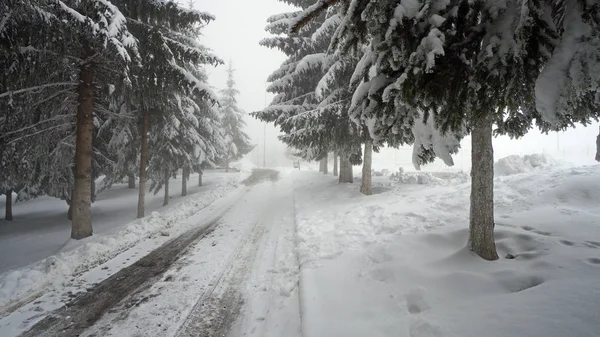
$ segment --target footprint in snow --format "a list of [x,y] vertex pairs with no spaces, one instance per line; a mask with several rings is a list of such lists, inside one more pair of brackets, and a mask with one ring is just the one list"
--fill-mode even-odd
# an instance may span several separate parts
[[596,241],[585,241],[585,245],[591,248],[600,248],[600,242]]
[[522,226],[521,228],[527,231],[535,233],[540,235],[547,236],[552,236],[553,234],[549,232],[543,231],[541,231],[529,226]]
[[409,326],[409,333],[410,337],[441,337],[442,333],[440,328],[429,323],[419,318],[415,319],[412,319]]
[[600,258],[592,257],[594,258],[590,258],[586,259],[587,262],[594,265],[600,265]]
[[409,292],[405,297],[406,302],[407,310],[410,314],[418,314],[430,308],[429,304],[425,301],[424,294],[425,290],[421,288],[415,289]]
[[559,240],[559,243],[563,244],[561,245],[570,246],[574,246],[574,243],[572,241],[566,240]]

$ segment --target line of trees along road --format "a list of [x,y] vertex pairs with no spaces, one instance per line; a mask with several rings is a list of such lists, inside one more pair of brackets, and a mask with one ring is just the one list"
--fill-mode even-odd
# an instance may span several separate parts
[[[167,1],[139,0],[94,0],[86,1],[64,0],[7,0],[0,3],[0,66],[3,75],[0,82],[0,189],[10,200],[13,190],[20,201],[47,194],[64,200],[70,205],[68,214],[72,222],[71,238],[79,239],[92,235],[91,205],[97,193],[124,179],[128,180],[129,188],[135,188],[135,178],[139,180],[138,218],[145,215],[145,195],[148,188],[156,193],[179,169],[183,171],[185,185],[191,172],[197,172],[222,160],[227,156],[227,132],[223,125],[218,103],[219,98],[208,85],[204,67],[222,64],[221,60],[198,41],[201,28],[214,19],[211,15]],[[6,203],[6,219],[11,220],[10,202]],[[240,153],[246,151],[245,143],[237,145]],[[103,177],[99,186],[94,185],[98,177]]]
[[341,157],[340,183],[349,159],[354,165],[363,162],[361,193],[370,194],[371,154],[381,146],[414,145],[413,162],[417,168],[439,157],[452,166],[452,155],[459,151],[460,139],[470,133],[472,144],[472,181],[468,246],[472,251],[488,261],[498,259],[494,241],[493,158],[492,137],[496,135],[522,136],[535,126],[544,132],[563,130],[577,123],[587,124],[597,119],[600,108],[600,0],[502,0],[498,1],[444,0],[280,0],[298,7],[297,11],[275,15],[268,19],[267,32],[276,35],[261,42],[265,46],[281,50],[288,58],[271,76],[268,90],[276,95],[269,107],[254,113],[258,119],[276,124],[284,134],[280,139],[297,150],[297,154],[308,160],[321,160],[333,151]]

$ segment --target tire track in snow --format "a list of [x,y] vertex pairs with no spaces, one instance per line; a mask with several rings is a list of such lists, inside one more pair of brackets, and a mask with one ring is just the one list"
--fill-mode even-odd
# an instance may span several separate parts
[[255,223],[250,231],[236,247],[225,263],[226,267],[214,277],[209,288],[200,298],[186,318],[176,335],[178,337],[198,336],[209,337],[223,336],[227,334],[243,303],[240,288],[249,273],[257,254],[260,242],[265,232],[265,228],[261,221]]
[[221,219],[233,206],[230,206],[215,219],[210,221],[207,225],[192,229],[167,242],[157,249],[151,252],[132,265],[123,269],[100,283],[88,291],[77,296],[63,307],[57,310],[36,324],[20,336],[24,337],[35,337],[50,336],[55,337],[66,336],[78,336],[102,317],[107,311],[132,294],[148,288],[159,279],[161,275],[195,243],[213,232],[218,225]]
[[269,206],[263,212],[263,221],[267,231],[263,237],[255,262],[242,288],[243,304],[241,311],[227,335],[231,337],[258,337],[273,336],[302,337],[298,285],[299,269],[297,258],[295,228],[294,201],[292,177],[289,175],[278,183],[278,188],[270,195]]

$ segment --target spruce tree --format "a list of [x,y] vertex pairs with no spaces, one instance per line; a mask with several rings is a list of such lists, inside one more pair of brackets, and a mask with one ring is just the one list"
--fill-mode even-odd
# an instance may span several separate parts
[[[193,121],[187,109],[178,104],[183,101],[204,100],[217,103],[217,98],[205,81],[195,70],[203,64],[219,65],[222,61],[197,41],[201,27],[214,19],[211,15],[194,10],[186,9],[173,2],[158,2],[147,0],[141,3],[131,0],[118,1],[130,23],[129,28],[132,34],[138,41],[140,55],[154,55],[138,66],[131,68],[134,75],[131,94],[132,108],[136,111],[140,126],[139,181],[138,217],[145,216],[145,202],[146,182],[149,174],[154,177],[152,187],[160,185],[157,181],[164,181],[165,174],[163,169],[156,168],[160,175],[153,173],[154,168],[148,166],[156,153],[159,158],[166,155],[160,146],[174,146],[176,133],[167,134],[161,130],[154,135],[153,131],[181,121]],[[186,130],[190,130],[189,123],[184,123]],[[150,149],[151,145],[159,146],[158,149]],[[178,128],[177,124],[172,126],[171,131]],[[183,155],[186,149],[177,149]]]
[[[598,116],[597,78],[593,75],[572,76],[598,64],[598,1],[584,4],[578,1],[514,1],[488,2],[484,1],[449,3],[444,1],[430,0],[410,6],[400,1],[381,2],[366,0],[343,1],[344,17],[333,43],[340,50],[368,41],[369,45],[363,65],[356,70],[362,74],[362,83],[354,95],[354,104],[376,108],[379,113],[372,124],[380,123],[396,128],[406,125],[415,125],[418,120],[427,125],[412,131],[436,130],[439,139],[429,145],[434,155],[446,157],[455,150],[454,139],[472,132],[473,162],[469,246],[475,253],[488,260],[497,259],[493,234],[493,154],[492,145],[493,125],[497,125],[495,133],[522,137],[535,123],[544,131],[564,128],[575,122],[587,123]],[[292,24],[294,30],[299,30],[305,22],[328,5],[328,1],[319,1]],[[557,90],[549,92],[542,89],[555,79],[560,80]],[[576,113],[569,113],[564,102],[570,102],[579,109]],[[556,113],[556,107],[562,104],[565,114]],[[536,80],[537,84],[537,110],[534,101]],[[420,158],[429,159],[433,157],[430,152]],[[390,118],[400,121],[404,119],[404,123],[390,122]],[[563,48],[554,48],[557,40]],[[418,145],[426,149],[421,140]]]
[[228,172],[230,163],[241,158],[253,149],[249,136],[242,130],[246,124],[244,120],[244,114],[237,104],[237,96],[240,94],[235,85],[233,65],[229,62],[227,87],[221,91],[221,122],[224,134],[226,150],[223,160],[225,165],[226,172]]
[[[254,116],[266,122],[273,122],[284,134],[279,138],[286,144],[297,150],[296,155],[308,160],[321,160],[321,172],[327,172],[324,162],[329,153],[338,151],[343,161],[360,152],[361,140],[361,129],[347,117],[351,94],[346,85],[353,68],[351,63],[359,61],[355,54],[345,57],[337,57],[328,53],[328,47],[340,19],[334,9],[322,14],[293,38],[287,36],[290,20],[295,20],[302,12],[287,13],[270,18],[267,31],[278,36],[263,40],[262,44],[268,47],[280,49],[289,57],[279,69],[273,73],[269,79],[272,83],[267,90],[277,94],[270,106],[260,112],[256,112]],[[340,177],[340,182],[349,182],[353,179],[346,169]],[[305,2],[298,4],[305,8],[309,5]]]

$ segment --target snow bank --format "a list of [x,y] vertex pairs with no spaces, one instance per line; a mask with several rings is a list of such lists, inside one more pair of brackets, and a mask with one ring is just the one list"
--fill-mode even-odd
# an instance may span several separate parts
[[386,192],[368,197],[358,195],[355,186],[338,186],[321,177],[298,176],[296,186],[297,238],[301,269],[301,281],[303,332],[308,336],[378,336],[409,335],[415,337],[458,336],[462,337],[547,336],[551,337],[574,336],[588,337],[597,336],[600,326],[597,314],[600,297],[600,229],[597,224],[600,213],[600,167],[564,168],[545,166],[533,157],[521,161],[538,170],[495,178],[497,248],[501,260],[487,263],[466,249],[469,208],[469,183],[459,183],[449,186],[402,185]]
[[173,207],[166,209],[163,213],[153,212],[145,218],[133,221],[122,230],[113,235],[105,236],[95,236],[88,238],[86,243],[72,250],[68,250],[57,254],[23,268],[5,273],[0,276],[0,315],[19,305],[39,296],[47,287],[56,287],[66,284],[74,277],[88,270],[109,260],[115,256],[141,242],[167,233],[171,235],[176,235],[189,228],[182,225],[185,220],[210,204],[237,188],[241,174],[233,174],[220,181],[215,188],[202,193],[195,194]]
[[499,159],[494,165],[494,172],[495,176],[504,176],[530,172],[534,170],[551,166],[557,163],[550,157],[544,154],[533,154],[524,156],[514,155]]
[[400,184],[408,184],[431,185],[445,186],[450,185],[454,185],[467,182],[469,181],[469,175],[464,172],[406,172],[400,171],[391,177],[391,180],[395,181]]

